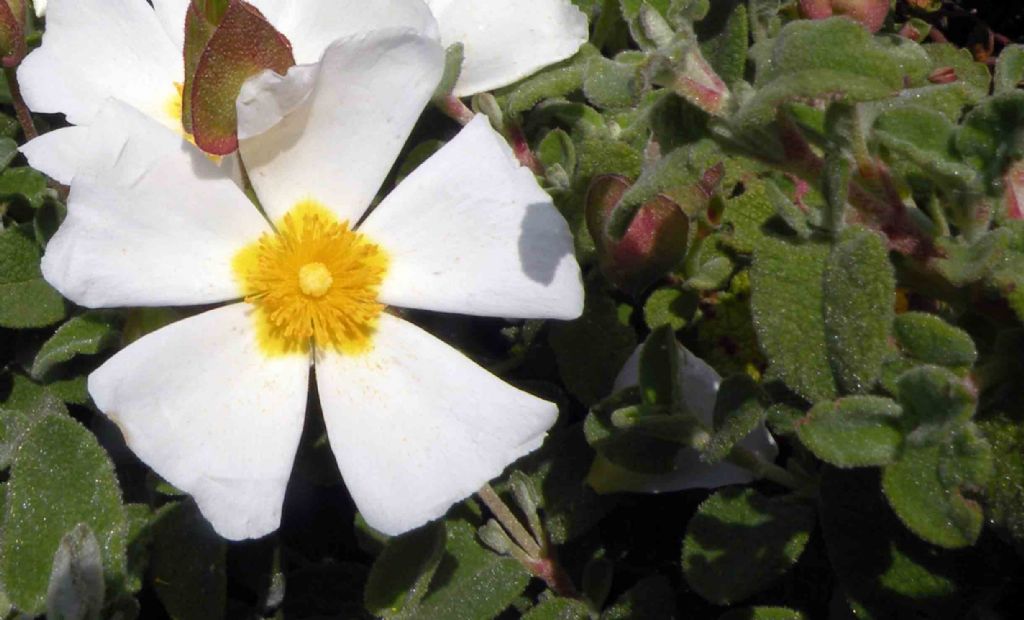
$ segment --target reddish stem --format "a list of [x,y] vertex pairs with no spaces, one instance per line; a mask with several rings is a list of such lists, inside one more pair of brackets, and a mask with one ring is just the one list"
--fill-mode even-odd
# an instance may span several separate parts
[[4,71],[11,95],[17,118],[27,141],[34,139],[39,135],[32,118],[31,113],[22,96],[19,83],[17,77],[16,69],[11,67],[5,67]]
[[535,175],[543,175],[543,167],[532,151],[522,130],[517,124],[512,123],[508,123],[506,128],[508,135],[514,154],[521,164],[531,170]]
[[435,103],[441,111],[461,125],[466,126],[473,118],[475,113],[460,99],[451,94],[435,99]]

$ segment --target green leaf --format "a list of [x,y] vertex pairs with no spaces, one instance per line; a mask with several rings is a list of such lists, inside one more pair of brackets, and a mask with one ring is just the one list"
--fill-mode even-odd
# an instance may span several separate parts
[[797,433],[802,443],[819,458],[835,466],[844,468],[886,465],[895,460],[903,440],[903,435],[899,424],[902,411],[898,404],[887,398],[872,396],[852,396],[832,402],[825,401],[817,403],[796,426]]
[[882,363],[889,351],[889,340],[894,313],[895,277],[885,244],[879,236],[865,230],[853,231],[834,247],[825,270],[823,295],[825,328],[830,363],[840,388],[849,393],[859,393],[871,391],[881,371]]
[[996,95],[1014,91],[1018,89],[1024,81],[1024,46],[1013,44],[1005,47],[999,54],[995,68],[994,91]]
[[687,326],[694,318],[698,309],[699,299],[694,293],[671,287],[665,287],[654,290],[648,298],[644,306],[644,319],[648,327],[653,330],[666,325],[677,331]]
[[753,431],[763,422],[765,413],[759,399],[761,395],[759,386],[748,374],[728,376],[720,385],[714,409],[714,435],[701,453],[701,461],[712,464],[725,459],[736,445]]
[[115,346],[119,341],[120,334],[117,330],[118,319],[108,314],[98,313],[88,313],[71,319],[60,327],[49,340],[44,343],[33,361],[31,373],[34,378],[41,379],[54,366],[68,361],[79,355],[94,355],[108,348]]
[[153,543],[151,552],[150,573],[152,585],[169,616],[175,620],[204,620],[224,617],[226,603],[225,544],[201,515],[190,499],[167,506],[160,511],[153,526]]
[[495,618],[522,593],[531,577],[514,559],[499,556],[481,547],[476,540],[475,529],[464,521],[447,521],[447,538],[444,555],[435,573],[430,590],[412,616],[418,620],[447,620],[453,618]]
[[498,92],[499,101],[504,101],[503,107],[507,113],[514,116],[530,110],[542,100],[564,96],[582,88],[586,67],[590,59],[600,55],[594,46],[585,44],[575,56],[561,63],[551,66],[516,84]]
[[643,83],[639,67],[633,64],[619,62],[595,55],[584,66],[584,77],[582,87],[585,95],[592,104],[601,109],[611,109],[624,108],[636,105],[640,97],[640,88]]
[[697,513],[689,522],[683,546],[682,563],[687,583],[700,595],[712,603],[724,605],[743,600],[767,587],[794,565],[803,552],[815,523],[814,509],[794,498],[764,496],[751,489],[727,488],[717,492],[700,505]]
[[28,224],[0,231],[0,327],[20,329],[42,327],[54,324],[66,316],[67,308],[61,295],[43,280],[39,265],[41,254]]
[[18,156],[18,144],[13,138],[4,137],[0,139],[0,170],[6,170],[9,165]]
[[909,532],[895,516],[879,491],[879,475],[876,469],[841,470],[826,466],[820,485],[820,518],[828,559],[844,591],[874,618],[908,617],[947,618],[951,620],[961,618],[966,599],[958,589],[962,574],[971,569],[957,553],[941,553]]
[[923,429],[936,429],[940,432],[948,425],[959,426],[969,421],[975,412],[976,396],[960,377],[947,369],[934,366],[920,366],[910,369],[898,378],[897,385],[899,400],[904,409],[904,418],[907,429],[916,429],[920,436]]
[[600,280],[592,279],[586,287],[586,302],[582,317],[572,321],[553,324],[549,333],[549,340],[553,348],[561,375],[567,389],[585,405],[590,405],[608,395],[615,378],[637,345],[634,330],[620,321],[615,302],[604,290]]
[[127,526],[121,500],[121,492],[110,461],[93,436],[77,422],[67,417],[49,416],[39,422],[29,431],[17,452],[11,469],[3,531],[3,580],[14,606],[27,613],[38,614],[44,610],[54,557],[65,535],[81,523],[87,525],[96,536],[103,554],[103,571],[108,583],[108,592],[117,590],[125,575],[126,535]]
[[978,103],[988,96],[992,79],[990,71],[986,64],[976,61],[971,50],[948,43],[928,43],[922,46],[927,53],[932,63],[931,69],[952,68],[955,72],[958,83],[964,84],[971,93],[972,98],[971,103]]
[[654,331],[641,346],[639,364],[639,383],[643,402],[649,405],[660,405],[670,407],[681,401],[680,388],[677,381],[679,366],[677,347],[674,331],[667,325]]
[[781,607],[767,607],[759,606],[732,610],[720,616],[718,620],[807,620],[807,617],[802,612],[787,608]]
[[729,247],[741,253],[748,254],[752,252],[761,244],[765,237],[763,228],[766,222],[776,214],[775,208],[764,183],[752,183],[746,187],[746,191],[739,196],[728,201],[722,216],[723,230],[723,239]]
[[998,228],[989,232],[972,243],[965,242],[961,239],[939,239],[936,245],[943,257],[933,260],[933,267],[954,286],[959,287],[965,286],[986,278],[995,268],[999,266],[1006,256],[1009,245],[1012,240],[1012,234],[1007,228]]
[[908,40],[884,40],[872,37],[868,31],[853,21],[841,17],[824,20],[797,20],[786,25],[774,42],[769,61],[759,66],[756,94],[743,104],[732,121],[740,127],[767,123],[774,119],[776,108],[788,101],[819,98],[832,100],[865,101],[881,99],[895,94],[907,86],[924,84],[931,62],[923,48]]
[[[702,38],[701,47],[704,56],[724,82],[731,88],[744,77],[748,53],[749,23],[746,5],[742,3],[714,2],[711,7],[712,13],[696,26],[697,34]],[[716,28],[721,21],[718,31],[711,37],[704,36],[707,31]]]
[[822,285],[829,254],[828,246],[817,243],[795,244],[767,237],[755,252],[751,275],[751,307],[760,346],[771,363],[771,372],[798,394],[811,401],[834,399],[837,391],[828,356],[828,343],[823,312],[824,303]]
[[54,557],[53,566],[48,588],[46,609],[47,618],[58,619],[94,620],[99,619],[104,599],[104,579],[101,553],[99,544],[91,529],[83,523],[78,525],[63,537]]
[[7,201],[18,199],[22,200],[35,210],[41,208],[48,193],[46,177],[34,169],[26,167],[18,167],[16,168],[9,168],[0,173],[0,200]]
[[1024,144],[1020,144],[1016,137],[1024,125],[1024,92],[1017,90],[989,98],[983,103],[972,110],[965,118],[955,139],[957,151],[968,161],[981,171],[993,192],[997,194],[1001,184],[1001,178],[1010,162],[1024,159]]
[[547,168],[559,165],[571,174],[576,168],[576,151],[574,143],[568,133],[561,129],[553,129],[540,142],[537,149],[537,155],[542,164]]
[[572,599],[553,597],[543,601],[538,605],[532,608],[522,616],[522,620],[590,620],[591,616],[589,607],[583,602]]
[[4,402],[0,404],[0,470],[5,469],[10,465],[27,432],[38,422],[48,416],[60,416],[67,415],[67,410],[60,398],[47,389],[33,383],[24,377],[15,374],[11,393]]
[[660,575],[654,574],[644,578],[624,594],[610,607],[601,615],[601,620],[629,620],[649,618],[672,618],[676,617],[675,593],[666,578]]
[[896,317],[894,324],[894,337],[906,355],[925,363],[957,368],[957,367],[972,367],[977,359],[977,349],[969,334],[960,329],[949,324],[937,316],[920,312],[907,312]]
[[1019,554],[1024,555],[1024,426],[1017,420],[1002,414],[986,419],[978,424],[991,445],[994,464],[994,471],[985,494],[986,512],[990,522],[1001,535],[1011,541]]
[[407,614],[415,611],[418,604],[426,594],[428,586],[441,560],[446,539],[444,522],[436,522],[390,540],[372,567],[365,589],[364,602],[368,611],[376,616],[388,618],[414,617]]
[[674,466],[676,455],[682,446],[688,443],[685,438],[693,435],[698,427],[690,416],[657,414],[645,412],[643,406],[636,404],[639,399],[639,389],[634,388],[619,393],[594,406],[584,422],[584,432],[588,443],[602,456],[616,465],[637,472],[653,474],[671,471]]
[[614,497],[598,494],[584,482],[595,455],[585,440],[581,423],[564,429],[553,431],[540,449],[523,458],[516,467],[527,474],[541,493],[543,510],[542,515],[545,530],[554,544],[562,544],[587,532],[607,514],[617,501]]
[[974,496],[978,496],[987,485],[992,475],[993,463],[991,450],[987,442],[970,425],[950,433],[943,441],[934,441],[924,444],[908,441],[897,462],[884,468],[883,489],[892,508],[909,529],[926,541],[945,548],[958,548],[972,545],[980,535],[984,515],[980,505]]

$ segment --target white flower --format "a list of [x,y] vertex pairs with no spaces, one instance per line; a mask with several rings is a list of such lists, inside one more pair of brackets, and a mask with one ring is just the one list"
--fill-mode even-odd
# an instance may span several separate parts
[[443,73],[444,50],[432,39],[408,30],[358,34],[329,45],[319,63],[292,69],[311,85],[307,96],[269,130],[241,141],[240,151],[267,218],[201,153],[169,132],[148,131],[149,117],[115,99],[91,116],[86,138],[98,145],[76,175],[65,220],[42,259],[44,277],[72,301],[90,307],[226,304],[156,331],[125,348],[88,378],[95,405],[119,425],[131,450],[169,482],[193,495],[204,515],[227,539],[257,537],[277,529],[286,486],[302,430],[312,366],[330,441],[348,489],[370,526],[389,534],[401,533],[439,516],[521,456],[539,446],[557,414],[556,406],[505,384],[423,330],[384,310],[384,305],[478,315],[570,319],[581,314],[583,293],[568,226],[532,177],[481,115],[407,178],[367,216],[366,212]]
[[46,13],[47,4],[47,0],[32,0],[36,16],[42,18]]
[[462,97],[506,86],[526,77],[544,67],[572,56],[589,38],[587,17],[569,0],[426,0],[439,24],[442,44],[446,46],[461,42],[465,48],[463,66],[453,94]]
[[[599,493],[630,492],[660,493],[696,488],[715,488],[728,485],[749,483],[754,479],[749,471],[725,461],[712,465],[701,462],[698,451],[685,448],[678,454],[673,471],[662,474],[641,474],[616,465],[601,456],[597,456],[587,480]],[[677,342],[679,365],[678,377],[685,406],[710,427],[713,423],[713,413],[721,378],[712,367]],[[773,461],[777,455],[777,445],[769,432],[762,425],[742,440],[739,444],[766,460]],[[623,367],[615,381],[614,392],[639,384],[639,347]]]
[[[153,6],[142,0],[50,0],[42,46],[28,56],[17,71],[24,98],[33,112],[65,114],[72,126],[48,133],[21,148],[31,165],[64,184],[70,184],[83,154],[91,153],[86,127],[91,123],[108,98],[115,98],[157,121],[159,125],[185,138],[181,121],[181,91],[184,81],[183,49],[185,16],[190,0],[153,0]],[[437,24],[422,0],[373,0],[373,10],[367,10],[366,0],[250,0],[278,30],[290,40],[297,64],[316,63],[330,43],[343,37],[380,28],[408,28],[436,38]],[[231,174],[236,159],[230,157],[224,162],[225,174]],[[146,131],[161,131],[158,125],[146,125]]]

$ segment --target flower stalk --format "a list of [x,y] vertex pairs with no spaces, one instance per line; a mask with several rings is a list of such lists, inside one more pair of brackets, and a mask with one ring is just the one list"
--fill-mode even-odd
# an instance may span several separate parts
[[[545,582],[549,589],[560,597],[569,598],[580,598],[579,594],[571,579],[558,561],[546,533],[542,531],[535,531],[531,534],[489,483],[485,484],[478,492],[478,496],[495,518],[481,529],[481,538],[495,551],[513,557],[528,571]],[[530,516],[531,528],[535,530],[539,528],[540,522],[536,515],[534,502],[530,501],[523,502],[522,493],[516,492],[517,502],[529,506],[521,506]],[[520,476],[517,480],[514,473],[512,484],[523,483],[526,476]],[[496,529],[499,525],[510,538],[501,539],[502,530]],[[494,544],[499,540],[503,541],[498,544]]]
[[35,126],[30,111],[23,98],[18,81],[16,67],[5,67],[4,72],[9,88],[16,114],[17,119],[27,140],[32,140],[39,136],[38,131]]

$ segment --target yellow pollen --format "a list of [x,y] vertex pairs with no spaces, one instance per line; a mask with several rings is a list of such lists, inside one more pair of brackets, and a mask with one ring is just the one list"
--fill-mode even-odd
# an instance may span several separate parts
[[333,278],[329,269],[322,262],[315,262],[304,265],[299,272],[299,281],[302,292],[309,296],[316,297],[323,297],[329,290],[333,282]]
[[254,306],[254,318],[261,348],[270,355],[308,352],[311,345],[321,349],[333,348],[347,354],[357,354],[369,350],[378,319],[385,306],[377,301],[379,288],[387,270],[388,258],[382,250],[359,233],[349,229],[347,222],[340,222],[326,209],[314,201],[306,201],[296,205],[277,225],[277,233],[268,233],[239,252],[234,259],[233,267],[246,301]]

